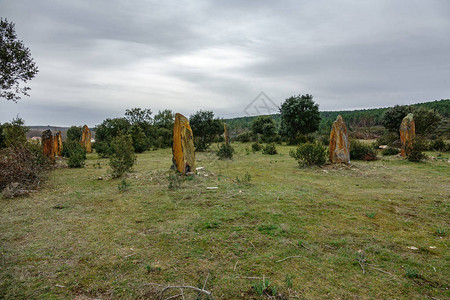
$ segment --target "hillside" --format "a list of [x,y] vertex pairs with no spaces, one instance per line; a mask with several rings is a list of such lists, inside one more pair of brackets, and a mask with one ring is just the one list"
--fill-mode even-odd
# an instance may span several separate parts
[[[368,109],[346,111],[324,111],[320,112],[321,116],[321,122],[319,128],[319,132],[327,132],[338,115],[342,115],[342,116],[350,128],[382,126],[381,122],[383,113],[391,107],[384,108]],[[434,109],[442,115],[444,119],[443,126],[448,127],[450,116],[450,99],[444,99],[440,100],[410,105],[414,107],[424,107]],[[236,134],[250,130],[252,122],[257,116],[245,116],[247,117],[242,117],[227,119],[224,120],[231,131]],[[280,114],[273,114],[272,116],[279,127],[280,121]]]

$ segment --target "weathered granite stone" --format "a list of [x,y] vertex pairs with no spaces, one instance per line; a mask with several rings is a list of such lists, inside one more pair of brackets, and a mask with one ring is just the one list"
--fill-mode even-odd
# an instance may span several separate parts
[[42,138],[41,140],[43,148],[43,154],[52,159],[54,159],[55,155],[54,148],[53,143],[54,145],[54,138],[52,132],[49,130],[47,130],[42,133]]
[[180,173],[185,174],[189,172],[195,172],[195,149],[193,141],[193,135],[192,130],[189,124],[189,120],[184,116],[176,112],[175,117],[173,136],[173,167],[177,169]]
[[331,163],[346,163],[346,164],[350,163],[350,146],[346,126],[340,114],[332,125],[332,129],[330,134],[329,151],[329,158]]
[[414,117],[412,113],[409,113],[408,115],[404,117],[400,126],[400,130],[401,150],[401,156],[406,156],[406,150],[407,146],[411,145],[415,137],[415,124]]
[[60,130],[57,134],[58,138],[58,155],[61,156],[62,156],[63,145],[62,142],[62,135]]
[[56,133],[53,138],[54,138],[53,143],[53,151],[56,156],[62,156],[62,146],[61,131],[60,131]]
[[85,149],[87,153],[91,153],[92,152],[91,141],[91,132],[86,124],[83,126],[82,135],[82,139],[81,143],[82,145]]
[[228,145],[230,141],[229,133],[228,132],[226,123],[224,123],[224,136],[225,144],[227,144]]

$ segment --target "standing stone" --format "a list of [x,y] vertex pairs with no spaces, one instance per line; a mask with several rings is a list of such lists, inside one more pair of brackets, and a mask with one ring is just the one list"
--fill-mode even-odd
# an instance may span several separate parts
[[55,157],[54,148],[53,143],[54,145],[54,140],[52,132],[49,130],[47,130],[42,133],[42,138],[41,140],[43,148],[43,154],[48,157],[52,159]]
[[176,113],[175,118],[173,134],[173,167],[177,169],[180,173],[185,174],[189,172],[195,172],[195,149],[193,141],[193,133],[191,128],[189,124],[189,120],[184,116],[182,114]]
[[58,133],[56,133],[53,137],[53,154],[54,152],[55,156],[58,156],[59,155],[58,152],[59,145],[58,140]]
[[62,156],[63,145],[62,142],[62,134],[60,130],[57,134],[58,138],[58,155],[61,156]]
[[408,115],[404,117],[400,126],[401,151],[401,156],[406,156],[406,150],[407,146],[410,146],[415,137],[415,124],[414,117],[412,113],[409,113]]
[[230,141],[230,139],[229,134],[227,130],[227,126],[225,122],[224,125],[224,136],[225,144],[227,144],[228,145]]
[[91,153],[92,152],[91,141],[91,132],[86,124],[83,126],[82,135],[82,139],[81,143],[87,153]]
[[346,164],[350,163],[350,146],[348,138],[347,129],[345,124],[340,114],[336,120],[333,124],[330,136],[329,151],[329,158],[331,163],[346,163]]

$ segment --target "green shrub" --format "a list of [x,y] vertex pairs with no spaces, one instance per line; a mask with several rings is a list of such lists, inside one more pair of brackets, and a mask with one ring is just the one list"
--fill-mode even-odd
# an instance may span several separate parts
[[119,185],[118,186],[118,190],[123,193],[124,192],[128,191],[128,190],[131,185],[131,184],[126,181],[126,179],[123,179]]
[[[105,158],[110,157],[111,154],[112,156],[113,150],[110,143],[106,141],[96,141],[93,146],[93,149],[94,147],[96,153],[102,158]],[[64,147],[63,150],[64,152]]]
[[421,151],[424,151],[425,147],[425,146],[424,142],[420,139],[415,138],[417,139],[412,140],[411,143],[407,143],[405,150],[406,158],[410,161],[414,162],[418,162],[426,158],[426,155]]
[[236,136],[235,140],[243,143],[250,142],[252,139],[252,133],[250,132],[244,132],[246,133],[242,133],[237,136]]
[[68,159],[67,163],[69,168],[80,168],[84,167],[86,156],[86,152],[83,146],[79,142],[71,140],[67,140],[67,141],[63,143],[62,157],[63,156],[68,158]]
[[358,140],[351,140],[350,143],[350,158],[356,160],[372,161],[377,159],[377,155],[376,151],[373,146],[374,145],[362,143]]
[[383,156],[396,155],[400,152],[400,150],[396,148],[393,148],[389,147],[385,149],[383,149],[382,154]]
[[399,137],[397,133],[392,132],[388,132],[379,137],[376,141],[374,145],[377,148],[382,145],[387,145],[390,147],[395,147],[399,142]]
[[263,147],[263,154],[266,154],[273,155],[277,154],[277,150],[275,144],[276,143],[270,143]]
[[113,178],[117,178],[121,177],[125,173],[130,171],[135,163],[136,157],[132,144],[132,140],[130,135],[121,134],[114,138],[111,145],[113,153],[110,157],[110,162],[109,162],[111,169],[111,174]]
[[234,148],[229,144],[221,144],[221,145],[216,153],[216,154],[219,158],[220,159],[230,159],[234,156],[233,155],[235,152]]
[[431,149],[437,151],[445,151],[447,150],[447,146],[445,142],[441,139],[437,139],[432,142],[430,146]]
[[238,178],[240,177],[236,176],[236,182],[239,184],[249,184],[251,182],[252,178],[252,177],[247,171],[242,178]]
[[252,150],[253,152],[257,152],[261,150],[262,148],[261,144],[258,144],[260,143],[256,141],[256,143],[255,141],[252,145]]
[[295,151],[293,150],[290,151],[290,156],[297,160],[300,166],[323,165],[326,161],[326,147],[321,144],[317,142],[313,143],[307,141],[306,143],[299,145]]

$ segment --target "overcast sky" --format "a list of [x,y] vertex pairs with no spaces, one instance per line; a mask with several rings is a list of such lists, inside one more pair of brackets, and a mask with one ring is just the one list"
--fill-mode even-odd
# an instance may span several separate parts
[[17,103],[0,99],[0,123],[6,122],[18,115],[25,119],[27,125],[98,125],[106,118],[123,116],[125,109],[135,107],[150,108],[154,113],[167,108],[187,116],[200,109],[213,110],[218,117],[244,116],[248,105],[263,91],[277,106],[292,95],[310,93],[322,110],[336,110],[380,107],[429,101],[450,98],[450,0],[359,0],[229,1],[200,1],[32,0],[0,0],[0,16],[15,23],[18,36],[30,50],[40,72],[30,83],[32,97],[24,97]]

